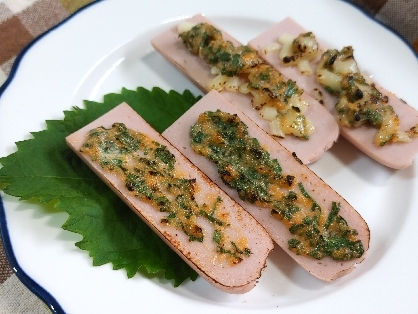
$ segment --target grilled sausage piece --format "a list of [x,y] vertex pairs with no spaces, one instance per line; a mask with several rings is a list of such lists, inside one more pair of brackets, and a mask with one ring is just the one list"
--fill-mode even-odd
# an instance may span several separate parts
[[[264,226],[274,241],[280,246],[301,266],[316,277],[326,281],[331,281],[350,272],[364,259],[369,246],[370,235],[368,226],[359,213],[342,197],[322,180],[305,165],[301,164],[289,151],[275,141],[239,110],[225,99],[222,95],[215,91],[211,91],[184,114],[162,134],[174,146],[213,181],[242,206]],[[227,186],[220,178],[215,164],[205,157],[195,153],[190,146],[190,127],[196,123],[200,114],[207,111],[215,112],[219,109],[224,112],[237,115],[248,127],[249,136],[257,139],[261,145],[270,155],[272,159],[277,159],[284,173],[290,174],[300,181],[309,195],[316,200],[319,206],[328,214],[331,209],[331,201],[340,203],[340,215],[346,220],[350,227],[356,230],[364,248],[364,256],[347,261],[338,261],[325,257],[319,260],[309,257],[295,254],[289,250],[288,242],[293,236],[281,221],[272,217],[269,209],[262,208],[240,199],[237,191]]]
[[[290,79],[295,80],[304,91],[317,99],[320,97],[324,105],[331,114],[335,115],[335,105],[337,98],[326,91],[324,87],[316,81],[316,75],[302,75],[297,67],[287,66],[283,64],[278,55],[277,51],[273,53],[265,53],[265,48],[277,42],[280,37],[286,34],[295,37],[308,31],[291,18],[287,18],[250,41],[248,45],[254,49],[258,50],[260,57],[264,59]],[[340,134],[357,148],[376,161],[390,168],[399,169],[405,168],[409,166],[418,152],[418,138],[413,138],[409,143],[390,143],[383,146],[378,146],[374,144],[374,139],[377,129],[366,126],[356,128],[340,127]],[[418,111],[404,102],[394,94],[375,84],[376,88],[384,95],[388,96],[388,103],[393,107],[399,118],[401,130],[408,130],[418,124]],[[319,62],[319,58],[313,61],[311,67],[315,70]],[[328,48],[318,39],[320,49],[324,51]]]

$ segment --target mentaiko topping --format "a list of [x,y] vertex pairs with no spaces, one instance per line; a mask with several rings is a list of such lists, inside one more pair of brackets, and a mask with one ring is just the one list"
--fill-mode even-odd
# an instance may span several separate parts
[[99,127],[90,131],[80,150],[84,154],[89,155],[93,162],[97,163],[105,170],[113,173],[121,178],[125,182],[126,192],[150,204],[157,210],[166,213],[165,218],[161,219],[161,224],[166,224],[184,232],[191,241],[203,242],[206,233],[199,224],[199,219],[206,219],[215,226],[212,239],[216,246],[217,254],[225,255],[232,264],[240,263],[243,258],[250,255],[251,251],[246,245],[246,239],[242,238],[237,241],[230,240],[224,231],[229,227],[228,216],[218,209],[223,199],[215,195],[211,204],[198,204],[194,198],[199,189],[195,180],[182,177],[175,167],[175,157],[165,146],[153,140],[143,133],[133,131],[129,129],[122,123],[114,123],[110,129]]
[[374,141],[377,146],[383,146],[391,142],[409,142],[412,137],[416,137],[416,126],[409,131],[406,132],[399,129],[399,119],[393,108],[388,102],[388,97],[382,94],[374,85],[369,83],[359,70],[353,54],[354,52],[352,47],[343,47],[341,51],[328,49],[322,56],[317,69],[317,80],[321,84],[331,93],[336,95],[338,99],[336,106],[336,112],[338,121],[342,126],[349,127],[358,127],[366,124],[379,128]]
[[217,110],[216,112],[210,111],[200,114],[197,123],[192,126],[190,133],[192,149],[197,153],[206,157],[217,165],[219,175],[226,185],[237,190],[239,197],[243,200],[262,208],[270,210],[271,216],[279,220],[286,226],[290,233],[288,243],[289,249],[299,255],[304,255],[319,259],[329,256],[336,260],[349,260],[361,257],[364,252],[363,246],[357,235],[357,231],[351,228],[339,214],[340,206],[339,202],[331,202],[329,214],[326,214],[313,197],[309,195],[301,181],[295,175],[283,173],[282,169],[277,159],[272,159],[267,151],[263,149],[256,138],[251,138],[248,133],[247,127],[237,116]]
[[308,139],[315,128],[304,114],[308,105],[301,97],[303,91],[297,87],[296,83],[283,77],[281,73],[265,63],[258,56],[258,52],[247,46],[235,47],[231,42],[223,40],[221,32],[213,26],[206,23],[200,23],[190,28],[178,27],[182,31],[179,35],[190,52],[202,58],[208,65],[213,66],[212,73],[217,75],[209,84],[208,89],[227,90],[251,95],[253,107],[260,112],[262,118],[270,121],[270,131],[272,135],[282,137],[291,134],[299,138]]

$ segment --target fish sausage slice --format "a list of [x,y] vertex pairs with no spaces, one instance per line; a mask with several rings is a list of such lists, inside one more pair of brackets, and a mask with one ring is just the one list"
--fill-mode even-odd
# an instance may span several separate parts
[[[179,118],[175,123],[162,133],[164,137],[194,164],[204,172],[208,177],[225,191],[263,225],[276,243],[280,246],[301,266],[316,277],[326,281],[331,281],[350,272],[363,260],[368,249],[370,236],[368,226],[358,212],[344,199],[306,166],[299,163],[289,151],[275,141],[244,114],[225,99],[222,95],[215,91],[211,91]],[[190,127],[196,123],[199,115],[206,111],[214,111],[219,110],[232,114],[236,114],[248,127],[248,132],[251,137],[257,138],[262,147],[270,153],[272,159],[277,159],[282,168],[284,173],[296,176],[303,184],[307,193],[311,195],[328,215],[332,201],[341,202],[340,214],[352,228],[358,230],[358,236],[364,247],[365,252],[361,258],[345,261],[336,261],[328,257],[318,260],[308,257],[295,254],[288,249],[288,240],[293,236],[281,222],[270,215],[270,210],[261,208],[241,200],[235,190],[228,187],[223,183],[218,174],[216,165],[203,156],[197,154],[191,149],[189,135]]]
[[[322,85],[316,81],[316,75],[302,75],[297,67],[285,66],[282,63],[277,52],[264,53],[263,50],[273,43],[277,43],[278,38],[285,34],[288,34],[295,37],[302,33],[307,33],[305,29],[291,18],[286,18],[249,42],[249,46],[259,51],[259,56],[289,78],[297,82],[298,85],[314,98],[318,96],[318,91],[320,91],[323,103],[330,113],[334,115],[337,98],[326,91]],[[390,143],[382,147],[374,145],[374,138],[378,129],[367,126],[363,126],[358,128],[354,128],[340,127],[340,134],[357,148],[370,157],[380,163],[388,167],[395,169],[402,169],[409,166],[418,152],[418,138],[413,138],[409,143]],[[401,130],[408,130],[418,123],[418,111],[404,102],[395,95],[376,84],[376,88],[384,95],[387,95],[390,103],[399,117]],[[321,50],[324,51],[328,48],[317,39]],[[311,63],[312,68],[316,70],[319,60],[319,59]]]
[[[296,153],[299,158],[306,164],[311,163],[319,159],[323,152],[329,149],[337,139],[339,134],[339,130],[338,125],[332,116],[314,99],[304,92],[302,97],[309,105],[308,109],[305,114],[315,127],[315,129],[309,140],[299,139],[293,136],[289,135],[284,138],[273,137],[289,150]],[[211,74],[210,66],[203,60],[199,57],[192,54],[183,43],[178,33],[177,26],[175,26],[152,39],[151,43],[158,52],[160,53],[174,65],[198,86],[204,93],[208,93],[207,84],[217,75]],[[244,94],[232,92],[222,91],[225,97],[253,120],[257,125],[269,133],[269,126],[268,121],[261,118],[257,110],[253,109],[251,102],[251,97]],[[197,15],[186,21],[197,24],[203,22],[208,23],[213,25],[222,31],[223,38],[230,41],[236,46],[240,46],[241,44],[224,31],[219,28],[210,21],[201,15]]]
[[[149,125],[127,104],[123,103],[100,118],[67,137],[66,140],[68,144],[111,189],[145,222],[188,264],[204,278],[217,288],[228,293],[245,293],[253,288],[266,265],[266,259],[269,253],[273,248],[273,243],[267,232],[253,217],[221,190],[173,147],[158,133]],[[79,152],[89,130],[102,126],[109,128],[116,122],[124,123],[128,128],[145,134],[161,144],[166,145],[171,153],[175,155],[176,161],[176,171],[189,180],[195,177],[197,185],[196,201],[200,204],[212,201],[219,195],[223,201],[220,206],[219,211],[227,214],[231,227],[226,229],[225,233],[233,239],[243,236],[247,242],[247,246],[252,251],[248,257],[244,257],[240,263],[234,265],[215,252],[216,247],[212,240],[214,224],[203,219],[198,221],[199,225],[203,228],[205,236],[203,242],[196,241],[190,242],[188,237],[180,230],[161,223],[161,219],[168,214],[163,213],[129,193],[122,179],[109,172],[105,171],[87,155]]]

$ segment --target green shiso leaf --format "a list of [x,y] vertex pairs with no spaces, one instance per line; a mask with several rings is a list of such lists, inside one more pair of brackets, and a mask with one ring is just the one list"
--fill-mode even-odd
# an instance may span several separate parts
[[17,197],[22,201],[36,199],[42,204],[53,203],[57,209],[67,212],[69,216],[61,228],[81,235],[83,239],[75,244],[79,248],[88,251],[93,261],[93,265],[112,263],[114,269],[125,269],[128,277],[132,277],[139,271],[149,274],[162,274],[176,286],[189,278],[194,281],[198,275],[176,254],[102,182],[66,144],[65,137],[91,122],[121,103],[126,102],[160,133],[168,127],[199,99],[186,90],[183,94],[172,91],[166,92],[159,88],[154,88],[150,91],[140,87],[136,91],[122,89],[120,94],[109,94],[105,96],[103,103],[85,101],[85,109],[77,108],[65,112],[64,120],[48,120],[46,130],[31,133],[34,138],[16,143],[18,151],[0,159],[0,186],[6,194]]

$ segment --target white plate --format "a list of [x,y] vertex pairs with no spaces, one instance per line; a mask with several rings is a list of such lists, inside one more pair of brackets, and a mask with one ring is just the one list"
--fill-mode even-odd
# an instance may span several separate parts
[[[363,215],[371,230],[371,243],[367,258],[354,272],[332,283],[324,283],[310,276],[279,248],[269,257],[268,266],[255,290],[243,295],[229,295],[216,290],[202,279],[173,288],[171,283],[139,274],[128,280],[124,271],[113,271],[109,265],[94,268],[87,252],[73,246],[81,236],[64,231],[60,227],[67,218],[65,214],[2,194],[4,212],[2,231],[8,251],[20,278],[58,311],[73,313],[162,313],[165,309],[177,313],[237,313],[245,309],[247,313],[293,313],[305,311],[312,313],[337,310],[341,313],[361,312],[366,313],[409,312],[418,309],[418,299],[412,295],[418,281],[418,252],[415,247],[416,224],[418,220],[417,163],[402,171],[390,170],[370,160],[341,139],[312,169],[339,192]],[[75,106],[82,106],[82,99],[101,101],[104,94],[120,91],[123,86],[133,90],[138,86],[149,88],[154,86],[181,91],[188,88],[197,95],[198,90],[151,48],[150,39],[183,17],[203,13],[244,43],[281,19],[290,16],[325,40],[329,46],[340,48],[345,45],[354,45],[359,64],[382,85],[397,94],[414,107],[418,107],[418,98],[415,85],[418,80],[418,63],[415,54],[399,37],[345,2],[332,0],[316,1],[303,0],[283,1],[266,0],[247,3],[243,1],[148,1],[145,6],[136,0],[110,0],[97,3],[82,11],[34,43],[18,60],[19,66],[0,99],[0,157],[15,152],[14,142],[30,138],[29,132],[44,129],[46,119],[62,119],[63,111]],[[51,294],[52,299],[42,288]]]

